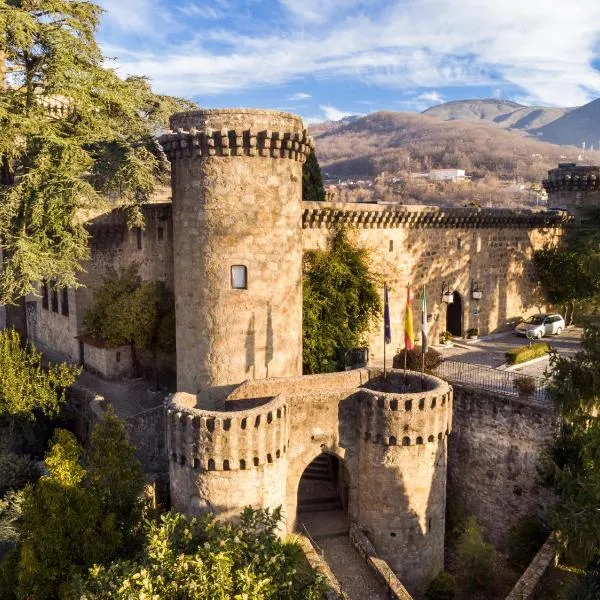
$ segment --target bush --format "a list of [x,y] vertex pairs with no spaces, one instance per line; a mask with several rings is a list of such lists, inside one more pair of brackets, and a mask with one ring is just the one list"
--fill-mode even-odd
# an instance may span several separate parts
[[[415,346],[413,350],[409,350],[407,354],[407,369],[420,372],[422,367],[422,348],[419,346]],[[442,362],[442,354],[429,347],[425,355],[425,372],[433,372]],[[404,369],[404,358],[406,351],[404,348],[402,351],[394,356],[393,363],[393,368],[400,369]]]
[[545,343],[536,343],[529,346],[525,346],[511,349],[506,352],[505,356],[508,364],[512,365],[521,363],[544,355],[550,353],[550,345],[544,342]]
[[23,456],[10,452],[0,452],[0,498],[4,496],[9,490],[17,490],[23,487],[28,483],[32,483],[38,478],[39,474],[35,462],[28,456]]
[[535,390],[536,385],[535,381],[532,377],[526,376],[522,376],[517,378],[514,382],[514,387],[518,390],[520,394],[531,395]]
[[525,570],[550,533],[549,529],[538,519],[534,517],[526,517],[521,519],[510,528],[508,536],[507,546],[509,562],[513,566],[522,570]]
[[426,600],[452,600],[455,598],[456,590],[456,585],[454,577],[446,571],[442,571],[433,579],[432,579],[427,588],[425,595]]
[[467,330],[467,336],[470,337],[474,337],[479,335],[478,328],[471,328]]
[[476,518],[471,516],[467,519],[463,533],[460,536],[457,543],[457,557],[461,567],[470,585],[474,587],[484,588],[488,588],[493,581],[494,567],[496,552],[493,546],[485,542],[483,538],[483,530]]

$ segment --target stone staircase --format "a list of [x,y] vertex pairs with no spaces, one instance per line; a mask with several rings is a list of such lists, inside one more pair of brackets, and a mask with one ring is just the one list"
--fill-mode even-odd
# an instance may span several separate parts
[[298,512],[320,512],[342,510],[342,505],[335,482],[335,471],[332,465],[331,460],[327,455],[323,454],[318,457],[308,466],[303,475],[303,480],[301,484],[303,493],[300,496],[298,508]]

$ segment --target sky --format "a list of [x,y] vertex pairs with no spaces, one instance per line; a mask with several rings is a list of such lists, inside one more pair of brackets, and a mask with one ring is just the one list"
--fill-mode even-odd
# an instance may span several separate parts
[[578,106],[600,97],[600,0],[170,0],[98,0],[105,10],[98,38],[109,62],[122,77],[133,74],[149,76],[155,91],[193,99],[202,107],[252,107],[285,110],[299,114],[309,123],[382,110],[421,111],[440,102],[472,98],[501,98],[529,105]]

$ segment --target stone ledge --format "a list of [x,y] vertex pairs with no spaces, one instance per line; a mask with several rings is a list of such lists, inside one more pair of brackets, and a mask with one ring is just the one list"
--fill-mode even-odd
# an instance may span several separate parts
[[446,207],[411,205],[380,205],[359,203],[303,202],[303,228],[331,228],[338,224],[364,228],[395,228],[399,227],[416,228],[522,228],[531,229],[538,228],[561,227],[571,221],[572,217],[566,211],[559,211],[492,209],[461,207]]

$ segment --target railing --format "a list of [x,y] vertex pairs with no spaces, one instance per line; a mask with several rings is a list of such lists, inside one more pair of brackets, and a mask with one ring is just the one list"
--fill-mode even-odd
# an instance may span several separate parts
[[[548,404],[549,400],[547,395],[545,382],[543,378],[526,375],[511,371],[504,371],[481,365],[467,363],[458,361],[446,360],[434,371],[435,375],[450,382],[493,392],[511,398],[521,398],[527,401]],[[531,391],[527,393],[520,392],[516,382],[520,379],[531,379]]]

